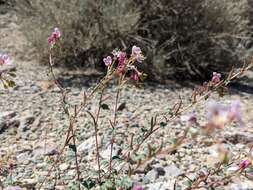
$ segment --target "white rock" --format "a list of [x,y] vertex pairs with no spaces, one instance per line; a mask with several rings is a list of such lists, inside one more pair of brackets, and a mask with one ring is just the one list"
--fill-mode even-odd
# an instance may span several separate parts
[[166,177],[176,177],[182,174],[182,172],[176,165],[173,164],[169,166],[166,166],[164,169],[166,173],[166,175],[165,173]]
[[80,153],[88,154],[88,153],[93,151],[93,148],[95,148],[95,137],[92,137],[88,139],[83,142],[77,147],[77,151]]
[[68,164],[64,163],[60,165],[59,164],[59,169],[62,171],[67,170],[69,166]]

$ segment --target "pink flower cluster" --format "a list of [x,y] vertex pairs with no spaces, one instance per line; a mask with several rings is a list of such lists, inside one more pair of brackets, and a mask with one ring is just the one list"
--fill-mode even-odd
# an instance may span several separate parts
[[54,28],[54,30],[48,38],[48,42],[51,47],[60,39],[61,35],[61,33],[59,29],[58,28]]
[[137,62],[141,62],[140,63],[145,59],[143,55],[142,56],[142,52],[140,48],[141,47],[133,46],[132,48],[132,52],[131,56],[137,60]]
[[144,188],[142,186],[138,185],[134,185],[132,189],[133,190],[144,190]]
[[207,107],[208,113],[207,111],[208,125],[209,127],[218,128],[223,128],[225,125],[226,124],[234,121],[238,123],[241,127],[243,124],[241,110],[241,106],[239,101],[234,101],[229,105],[228,106],[220,104],[216,102],[213,101],[208,103]]
[[239,166],[240,168],[240,169],[244,170],[245,169],[251,165],[251,161],[246,159],[247,160],[243,160],[240,164]]
[[133,64],[136,61],[140,63],[141,62],[145,59],[140,48],[136,46],[133,46],[132,49],[131,57],[128,59],[126,52],[121,51],[119,50],[115,50],[112,52],[113,58],[110,56],[105,57],[103,60],[104,64],[108,67],[109,67],[113,64],[113,60],[116,61],[117,61],[116,67],[116,71],[119,73],[125,73],[128,71],[132,72],[131,73],[130,75],[131,80],[138,82],[140,80],[140,76],[142,75]]
[[216,72],[213,72],[213,74],[211,82],[215,84],[219,83],[221,80],[221,74]]
[[112,60],[111,56],[107,56],[107,57],[103,59],[103,61],[107,67],[111,65],[112,64]]
[[181,116],[181,120],[184,122],[187,122],[187,125],[190,127],[197,123],[197,117],[195,113],[189,113],[191,114]]
[[11,63],[10,62],[10,57],[6,54],[1,54],[0,52],[0,65],[3,65]]

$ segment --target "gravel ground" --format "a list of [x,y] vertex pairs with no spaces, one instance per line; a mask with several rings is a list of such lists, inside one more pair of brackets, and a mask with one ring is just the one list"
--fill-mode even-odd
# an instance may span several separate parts
[[[30,62],[24,63],[20,62],[18,66],[16,79],[17,85],[14,89],[0,91],[1,96],[0,103],[1,110],[0,117],[0,156],[2,161],[3,171],[0,179],[5,187],[11,184],[19,185],[25,189],[36,189],[47,174],[47,172],[63,146],[68,123],[60,104],[60,91],[55,87],[47,74],[48,68]],[[253,103],[252,99],[253,95],[237,88],[249,85],[242,82],[234,85],[227,95],[221,98],[215,95],[210,98],[227,104],[236,99],[241,99],[246,127],[241,128],[235,125],[228,127],[211,138],[203,135],[194,140],[187,141],[174,153],[155,158],[144,168],[132,177],[135,183],[141,184],[150,189],[173,189],[176,180],[183,188],[182,182],[186,181],[183,174],[192,179],[200,172],[206,172],[206,166],[211,167],[214,162],[211,156],[212,150],[215,149],[214,138],[218,138],[229,146],[233,155],[248,150],[247,144],[253,141],[253,117]],[[164,86],[151,84],[146,84],[143,89],[131,88],[124,88],[121,94],[120,103],[126,103],[125,109],[119,112],[118,119],[118,132],[122,132],[117,139],[114,152],[122,148],[121,144],[127,139],[126,133],[140,134],[150,121],[152,114],[167,111],[178,100],[179,94],[186,104],[192,92],[192,88],[184,87],[174,84]],[[79,117],[76,125],[77,129],[77,141],[78,157],[80,161],[81,175],[84,179],[90,175],[94,176],[94,169],[96,169],[94,136],[94,130],[90,119],[83,111]],[[67,147],[58,166],[47,179],[43,187],[45,189],[70,189],[74,187],[75,173],[74,153]],[[93,75],[78,74],[74,77],[58,70],[58,72],[65,87],[71,90],[70,96],[74,105],[82,98],[82,91],[94,86],[96,80]],[[179,119],[174,121],[156,133],[147,141],[151,144],[157,146],[162,142],[166,146],[187,126]],[[110,133],[108,118],[112,118],[112,109],[108,110],[102,110],[99,126],[99,131],[101,147],[101,156],[105,161],[110,153],[108,148]],[[233,178],[229,185],[224,185],[223,189],[253,189],[253,182],[238,176]],[[205,122],[205,102],[191,109],[185,114],[195,111],[200,122]],[[105,93],[109,98],[105,101],[109,106],[113,103],[115,95],[115,88],[111,87]],[[98,98],[95,98],[87,107],[91,112],[95,112]],[[12,175],[5,175],[6,163],[13,164]],[[235,186],[242,182],[242,187]],[[142,151],[146,151],[145,145]]]
[[[48,68],[37,64],[33,61],[25,62],[14,60],[17,65],[17,76],[16,80],[17,86],[13,89],[0,91],[0,180],[4,187],[16,185],[28,190],[38,188],[63,146],[68,125],[68,121],[63,113],[60,103],[61,96],[59,90],[55,87],[47,74]],[[213,167],[216,158],[212,156],[216,146],[213,142],[218,139],[229,147],[231,153],[234,157],[241,152],[247,152],[249,143],[253,143],[253,100],[252,72],[248,72],[245,78],[231,86],[229,93],[222,98],[215,95],[209,98],[227,104],[239,98],[242,104],[245,127],[239,127],[235,125],[229,126],[224,130],[210,137],[203,134],[194,139],[190,138],[172,154],[167,154],[152,159],[147,166],[131,177],[134,182],[152,190],[172,190],[176,181],[177,189],[185,189],[187,180],[184,176],[193,179],[199,174],[207,172],[207,168]],[[120,146],[129,140],[125,134],[134,133],[136,138],[149,124],[151,116],[161,112],[165,112],[176,103],[180,95],[186,105],[188,101],[195,84],[190,87],[183,87],[174,83],[166,85],[145,84],[143,89],[131,88],[124,88],[121,94],[120,103],[126,103],[125,109],[119,112],[117,130],[120,134],[117,137],[113,154],[125,148]],[[85,179],[89,176],[96,176],[96,170],[94,130],[91,120],[83,111],[79,116],[76,126],[77,147],[78,157],[80,161],[81,177]],[[29,51],[23,52],[26,41],[19,29],[15,13],[0,15],[0,50],[11,53],[12,56],[20,58],[29,57]],[[73,151],[66,147],[58,165],[45,182],[42,189],[74,189],[74,182],[76,177]],[[96,73],[70,72],[58,70],[61,81],[70,91],[69,95],[74,105],[82,99],[82,93],[92,87],[98,79]],[[153,135],[147,142],[154,146],[158,146],[162,141],[164,148],[168,146],[176,136],[180,135],[187,125],[178,118]],[[110,153],[108,146],[111,132],[107,118],[112,118],[112,107],[108,110],[102,110],[99,125],[100,147],[104,164]],[[224,183],[221,189],[253,189],[253,181],[239,176],[234,176],[229,184]],[[195,111],[201,123],[205,122],[206,108],[205,102],[189,110],[186,114]],[[115,90],[112,85],[105,93],[108,98],[106,102],[109,106],[114,102]],[[85,108],[92,112],[96,112],[97,97]],[[140,154],[147,152],[147,146],[143,146]]]

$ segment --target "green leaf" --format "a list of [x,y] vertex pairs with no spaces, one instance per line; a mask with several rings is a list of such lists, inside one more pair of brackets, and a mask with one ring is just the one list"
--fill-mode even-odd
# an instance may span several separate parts
[[15,87],[16,85],[14,81],[10,80],[8,80],[7,83],[8,83],[8,87]]
[[12,72],[7,73],[12,77],[14,77],[15,79],[16,75],[16,74]]
[[102,166],[107,167],[109,166],[109,162],[106,160],[102,160],[101,163]]
[[117,155],[116,155],[112,157],[112,160],[117,160],[115,159],[120,160],[122,159]]
[[209,97],[209,95],[205,95],[204,98],[206,101]]
[[226,86],[232,81],[226,80],[225,80],[224,84],[225,82],[225,86]]
[[148,130],[144,127],[142,127],[141,130],[143,133],[147,132]]
[[3,83],[4,88],[7,89],[8,89],[8,85],[5,83]]
[[161,122],[160,125],[161,128],[165,128],[167,125],[167,123],[163,122]]
[[188,187],[191,187],[192,186],[192,182],[189,180],[185,181],[182,183]]
[[142,73],[140,77],[140,80],[143,81],[147,78],[147,74],[143,73]]
[[108,105],[107,104],[103,104],[102,103],[101,108],[105,110],[109,110],[110,109]]
[[119,106],[117,110],[120,111],[124,110],[126,106],[126,102],[123,103]]
[[77,149],[75,145],[74,144],[70,144],[68,145],[71,150],[75,152],[77,152]]
[[85,188],[89,190],[93,188],[93,186],[94,188],[96,184],[95,181],[92,180],[92,179],[88,179],[80,183],[85,187]]

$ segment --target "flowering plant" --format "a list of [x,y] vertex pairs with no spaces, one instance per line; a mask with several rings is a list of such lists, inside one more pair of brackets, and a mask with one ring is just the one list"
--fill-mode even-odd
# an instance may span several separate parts
[[[189,109],[206,100],[215,92],[222,96],[226,91],[227,85],[233,80],[240,76],[247,70],[251,69],[253,64],[246,65],[238,72],[232,70],[226,79],[223,80],[220,73],[214,72],[210,80],[194,90],[189,104],[185,104],[181,98],[172,107],[169,112],[158,113],[150,118],[150,126],[140,134],[124,134],[130,137],[125,149],[115,156],[112,151],[117,143],[119,110],[121,109],[121,105],[119,105],[122,86],[128,84],[133,84],[137,87],[143,81],[146,75],[139,70],[139,66],[145,59],[140,47],[133,46],[130,55],[123,51],[116,49],[102,60],[107,68],[106,76],[89,92],[84,94],[79,105],[72,106],[68,101],[68,92],[62,86],[55,76],[53,67],[54,65],[51,52],[61,37],[61,33],[57,27],[52,33],[48,39],[50,52],[49,59],[49,64],[51,73],[57,86],[60,90],[62,95],[62,103],[63,109],[69,120],[69,124],[64,145],[53,165],[49,170],[48,177],[60,161],[60,157],[67,146],[74,152],[75,156],[76,179],[79,190],[83,187],[90,189],[97,187],[101,189],[140,190],[145,189],[140,185],[134,184],[129,178],[141,170],[142,172],[155,157],[165,155],[171,154],[177,150],[181,145],[203,134],[210,136],[215,132],[223,129],[234,121],[242,127],[244,123],[242,117],[241,106],[239,101],[235,101],[228,105],[224,105],[214,101],[210,101],[207,105],[207,115],[206,122],[202,123],[198,120],[198,115],[195,113],[185,114]],[[94,128],[94,133],[97,169],[97,178],[91,178],[83,179],[81,176],[82,172],[79,166],[79,162],[76,144],[76,121],[82,111],[91,118]],[[108,138],[110,143],[110,152],[104,167],[101,155],[100,136],[98,135],[100,128],[99,118],[100,120],[101,109],[109,110],[110,106],[105,103],[105,91],[109,83],[116,80],[116,94],[113,109],[113,115],[108,121],[111,134]],[[187,188],[189,190],[200,188],[212,188],[220,186],[220,180],[209,180],[210,176],[223,172],[225,167],[229,166],[231,160],[229,155],[229,151],[222,145],[221,140],[216,138],[214,134],[213,139],[218,145],[218,150],[220,158],[217,168],[211,169],[206,175],[201,175],[190,181]],[[148,139],[159,130],[166,130],[165,126],[180,117],[186,123],[186,127],[177,135],[169,146],[162,143],[155,146],[147,143]],[[252,165],[252,151],[251,156],[239,162],[237,171],[231,175],[224,176],[224,180],[230,179],[235,173],[241,173]],[[87,104],[96,94],[100,95],[97,109],[94,113],[87,108]],[[37,189],[41,189],[46,180],[45,178]],[[146,148],[145,154],[139,152]],[[233,164],[239,160],[233,159]],[[202,182],[207,185],[201,186]],[[178,185],[175,183],[174,188]]]
[[14,87],[15,86],[15,82],[11,79],[15,77],[16,77],[15,70],[12,66],[10,57],[9,56],[9,55],[2,53],[0,53],[0,81],[1,81],[4,88]]

